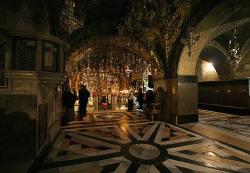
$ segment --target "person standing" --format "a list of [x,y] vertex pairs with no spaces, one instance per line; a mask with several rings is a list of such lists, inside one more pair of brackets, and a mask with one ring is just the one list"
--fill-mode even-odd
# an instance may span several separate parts
[[128,100],[128,110],[126,111],[132,111],[133,109],[133,104],[134,94],[134,90],[132,84],[131,85],[131,86],[128,92],[129,93]]
[[146,93],[146,101],[145,99],[146,103],[146,107],[148,107],[152,106],[153,101],[154,103],[155,97],[155,96],[152,90],[148,90]]
[[153,103],[155,98],[154,94],[152,90],[148,90],[146,93],[146,101],[145,99],[146,104],[145,109],[145,113],[146,117],[147,117],[149,118],[153,109]]
[[74,103],[75,105],[76,98],[77,100],[76,94],[72,88],[68,88],[65,94],[65,99],[64,97],[65,101],[64,99],[66,110],[66,119],[68,124],[69,124],[73,121],[75,120]]
[[142,88],[139,88],[139,90],[137,96],[137,101],[139,104],[139,109],[142,109],[142,106],[144,102],[144,94],[142,92]]
[[81,89],[79,91],[79,95],[80,111],[80,115],[78,116],[83,117],[81,116],[85,117],[86,115],[86,111],[88,100],[89,96],[90,98],[90,94],[89,92],[86,88],[86,86],[82,85],[81,84]]

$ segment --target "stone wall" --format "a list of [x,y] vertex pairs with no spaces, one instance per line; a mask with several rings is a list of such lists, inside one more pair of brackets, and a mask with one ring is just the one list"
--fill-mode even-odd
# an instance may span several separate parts
[[216,70],[212,64],[206,61],[200,59],[198,60],[197,71],[198,80],[199,82],[208,81],[219,81],[220,79],[218,74]]
[[[0,154],[5,161],[12,160],[21,160],[33,158],[39,155],[45,145],[52,141],[56,134],[60,131],[62,107],[62,92],[61,85],[65,81],[63,66],[65,58],[63,53],[63,49],[67,49],[68,45],[64,41],[52,36],[39,33],[29,33],[22,32],[6,31],[6,48],[1,51],[1,62],[5,62],[3,65],[4,78],[7,84],[0,86],[0,130],[2,135],[0,135],[0,148]],[[42,45],[47,42],[53,43],[58,45],[58,53],[55,58],[56,62],[52,65],[56,66],[55,71],[47,71],[43,62],[48,58],[45,54],[45,49]],[[36,43],[35,52],[30,55],[28,51],[14,51],[13,40],[18,36],[21,41],[31,38]],[[34,68],[30,69],[28,68],[23,69],[17,68],[29,61],[28,57],[35,60]],[[12,63],[15,59],[17,63],[16,62],[15,67]],[[13,56],[13,52],[16,54],[19,56]],[[9,138],[6,134],[10,134]],[[17,155],[21,157],[14,157]]]
[[[46,83],[47,87],[40,87],[44,84],[39,84],[36,80],[17,79],[13,80],[9,80],[9,84],[11,87],[9,91],[0,92],[0,107],[1,111],[0,120],[0,124],[8,129],[8,133],[12,136],[18,135],[12,130],[16,125],[15,124],[18,119],[20,113],[25,114],[29,117],[27,120],[18,122],[26,126],[20,126],[15,128],[15,132],[16,131],[21,134],[25,133],[30,134],[29,137],[24,137],[20,145],[16,146],[15,147],[11,140],[10,141],[9,145],[8,145],[4,144],[4,148],[0,148],[0,151],[6,151],[6,162],[9,158],[11,160],[15,160],[27,158],[33,158],[37,156],[41,151],[45,144],[53,140],[53,139],[59,131],[61,124],[62,102],[62,91],[61,86],[56,86],[59,84],[47,84]],[[46,110],[42,110],[41,105],[46,105]],[[44,113],[46,114],[45,121],[41,117]],[[24,155],[19,157],[15,159],[14,155]],[[29,154],[23,154],[23,151],[27,152]],[[12,147],[8,150],[8,146]],[[10,149],[12,148],[17,148],[14,150]],[[5,156],[4,152],[1,153]],[[32,143],[29,141],[33,141]],[[10,123],[9,118],[11,121]]]
[[249,77],[250,77],[250,51],[248,51],[244,56],[242,59],[242,60],[238,66],[237,69],[235,77],[237,79],[245,79]]
[[47,34],[49,34],[49,26],[47,20],[47,13],[45,9],[45,5],[44,0],[38,0],[34,1],[30,0],[1,0],[0,9],[0,28],[3,29],[18,31],[31,32],[37,32]]

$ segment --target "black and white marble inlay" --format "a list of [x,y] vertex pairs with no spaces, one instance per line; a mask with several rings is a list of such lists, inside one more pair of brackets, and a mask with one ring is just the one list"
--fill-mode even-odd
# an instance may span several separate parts
[[219,129],[227,131],[245,137],[249,138],[250,136],[250,116],[241,116],[230,114],[217,112],[205,110],[200,109],[199,112],[200,117],[200,122],[204,124],[208,124],[210,126],[215,127]]
[[207,157],[199,158],[204,155],[209,155],[209,157],[221,157],[235,161],[240,161],[242,165],[250,163],[244,158],[250,158],[247,154],[243,155],[241,160],[236,157],[232,157],[227,150],[231,150],[239,156],[242,155],[242,152],[220,143],[206,138],[198,134],[193,133],[182,128],[162,122],[144,122],[142,123],[126,123],[118,125],[113,125],[98,127],[87,127],[63,130],[57,140],[44,160],[42,164],[34,166],[34,169],[30,171],[43,173],[54,172],[99,172],[97,173],[110,172],[122,173],[131,172],[174,172],[178,173],[183,172],[246,172],[250,170],[241,166],[230,165],[226,163],[208,160]]

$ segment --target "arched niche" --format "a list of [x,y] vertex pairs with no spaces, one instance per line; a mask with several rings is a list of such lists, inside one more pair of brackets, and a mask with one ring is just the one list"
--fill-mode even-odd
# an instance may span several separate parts
[[36,120],[32,119],[30,119],[30,115],[27,113],[23,111],[13,111],[5,115],[1,114],[0,129],[0,139],[1,143],[0,144],[2,149],[0,162],[1,161],[15,161],[34,158],[36,155]]

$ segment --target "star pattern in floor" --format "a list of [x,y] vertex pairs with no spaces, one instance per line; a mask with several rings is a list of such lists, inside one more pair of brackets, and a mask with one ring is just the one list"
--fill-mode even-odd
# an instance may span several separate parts
[[153,122],[141,122],[119,123],[108,125],[63,129],[55,142],[43,159],[33,167],[32,171],[41,173],[60,172],[64,173],[69,172],[73,173],[92,172],[96,173],[113,172],[118,173],[135,172],[139,173],[152,172],[177,172],[213,172],[250,172],[250,159],[249,150],[229,144],[225,142],[202,133],[192,128],[198,124],[190,124],[182,126],[176,126],[163,122],[155,121]]

